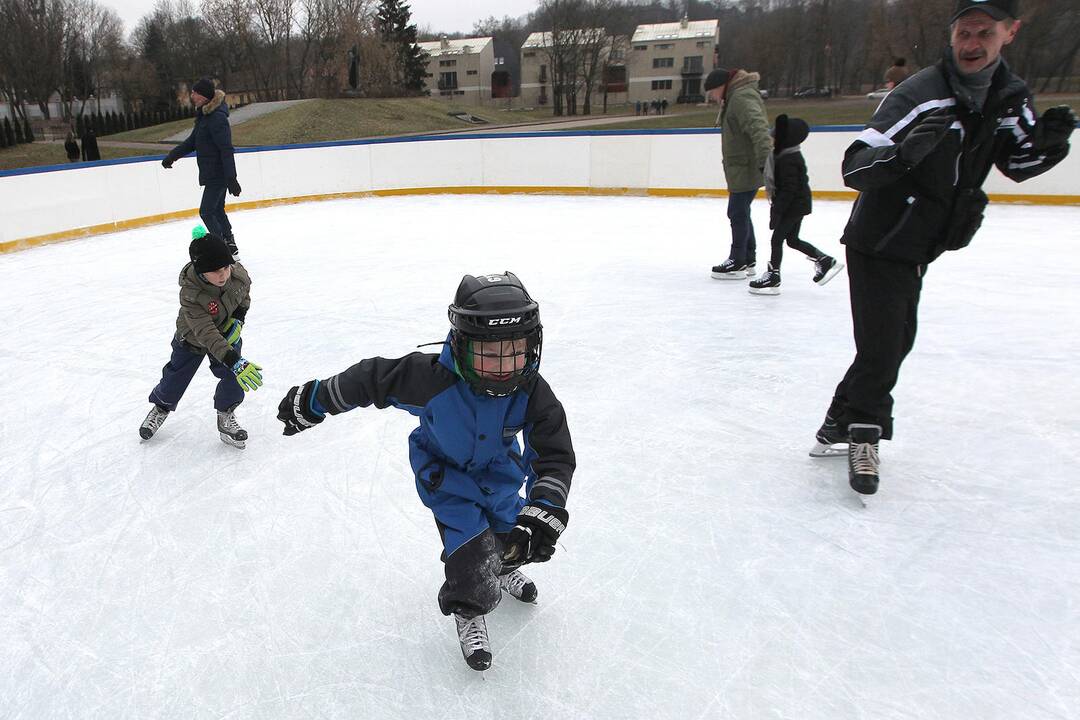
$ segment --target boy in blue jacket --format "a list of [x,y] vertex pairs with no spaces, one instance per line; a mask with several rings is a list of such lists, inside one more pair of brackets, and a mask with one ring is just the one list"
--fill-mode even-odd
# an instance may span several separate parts
[[[563,407],[538,371],[543,337],[538,307],[514,273],[463,277],[448,312],[452,328],[440,354],[414,352],[400,359],[368,358],[332,377],[293,387],[280,403],[278,417],[285,425],[284,435],[290,436],[321,423],[325,417],[368,406],[400,408],[418,417],[421,424],[409,435],[410,459],[420,500],[432,511],[442,539],[445,580],[437,597],[443,614],[454,615],[463,655],[471,668],[486,671],[492,659],[485,618],[498,604],[503,590],[525,603],[536,601],[537,587],[518,568],[525,563],[549,561],[568,520],[566,502],[576,462]],[[525,451],[516,438],[521,433]]]

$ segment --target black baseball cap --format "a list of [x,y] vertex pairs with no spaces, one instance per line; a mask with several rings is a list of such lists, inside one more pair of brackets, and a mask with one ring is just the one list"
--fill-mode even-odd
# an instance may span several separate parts
[[956,10],[948,23],[952,24],[962,15],[974,9],[985,13],[997,21],[1017,18],[1019,0],[958,0]]

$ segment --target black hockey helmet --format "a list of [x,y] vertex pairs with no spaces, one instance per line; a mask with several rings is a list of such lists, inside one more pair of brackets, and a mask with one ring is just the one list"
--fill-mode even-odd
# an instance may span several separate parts
[[451,349],[459,373],[477,393],[498,397],[508,395],[523,385],[537,373],[541,356],[542,336],[538,305],[530,296],[517,276],[508,271],[504,273],[463,277],[448,311],[451,326]]

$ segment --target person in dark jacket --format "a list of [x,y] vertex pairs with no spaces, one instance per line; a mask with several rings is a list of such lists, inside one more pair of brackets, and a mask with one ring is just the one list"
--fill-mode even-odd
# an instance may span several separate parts
[[75,137],[73,130],[69,130],[66,137],[64,146],[65,148],[65,152],[69,162],[77,162],[80,158],[80,149]]
[[195,151],[199,172],[199,184],[204,188],[200,209],[200,216],[209,232],[223,238],[236,259],[238,251],[231,224],[225,210],[226,191],[237,198],[242,192],[237,178],[228,109],[224,91],[215,89],[213,81],[204,77],[192,85],[191,98],[196,108],[194,127],[189,137],[175,147],[162,161],[163,168],[169,169],[177,159]]
[[959,0],[950,23],[951,44],[940,61],[905,80],[885,98],[866,128],[846,151],[842,167],[846,185],[860,191],[841,240],[846,246],[856,357],[835,392],[811,455],[837,454],[832,445],[846,442],[850,484],[858,493],[873,494],[879,485],[879,440],[893,437],[893,390],[902,362],[914,344],[921,287],[928,265],[943,252],[966,247],[980,226],[988,199],[981,187],[993,166],[1018,183],[1047,171],[1067,156],[1077,116],[1065,105],[1049,109],[1036,121],[1032,95],[1024,81],[1012,73],[1000,53],[1019,31],[1018,0]]
[[262,384],[261,366],[246,360],[241,356],[242,342],[241,335],[250,305],[251,278],[242,264],[234,261],[224,241],[201,226],[193,229],[189,253],[190,261],[179,271],[180,304],[169,362],[163,367],[161,379],[148,396],[152,406],[139,429],[144,441],[152,438],[171,412],[175,410],[206,355],[210,357],[210,370],[218,379],[214,399],[220,440],[243,450],[248,435],[235,419],[235,409],[243,400],[246,392],[257,390]]
[[[419,498],[432,512],[442,539],[445,580],[437,596],[442,613],[455,617],[462,653],[472,669],[486,670],[492,661],[484,616],[499,604],[503,590],[524,603],[536,600],[536,585],[517,569],[525,563],[549,561],[568,520],[566,504],[576,461],[563,407],[539,372],[542,339],[539,308],[514,273],[508,273],[463,277],[448,311],[452,329],[440,354],[415,352],[399,359],[369,358],[326,380],[314,380],[292,388],[280,403],[278,416],[289,436],[315,426],[325,418],[361,407],[397,407],[419,418],[419,426],[409,435],[409,454]],[[521,434],[525,451],[516,438]]]
[[82,159],[85,161],[99,161],[101,157],[97,142],[95,130],[88,127],[81,138],[82,142]]
[[804,254],[815,263],[814,283],[824,285],[843,268],[843,264],[799,238],[803,218],[812,212],[812,197],[806,165],[799,145],[809,136],[809,125],[803,120],[782,114],[777,117],[773,131],[774,149],[766,162],[764,174],[766,192],[770,202],[770,227],[773,231],[771,242],[771,255],[767,270],[760,278],[749,283],[749,291],[754,294],[779,295],[781,281],[780,270],[784,243]]

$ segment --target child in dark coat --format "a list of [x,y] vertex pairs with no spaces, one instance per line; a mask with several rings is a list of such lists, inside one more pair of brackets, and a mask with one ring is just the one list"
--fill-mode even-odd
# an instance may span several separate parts
[[766,191],[771,204],[769,228],[773,230],[771,256],[767,272],[760,278],[749,283],[749,291],[754,294],[779,295],[781,263],[784,243],[803,253],[815,263],[814,283],[823,285],[833,278],[843,267],[842,263],[799,238],[803,218],[812,212],[812,197],[805,160],[799,145],[808,137],[809,127],[804,120],[782,114],[777,117],[773,132],[774,150],[767,160],[765,171]]
[[440,354],[415,352],[398,359],[368,358],[329,378],[293,387],[279,405],[278,417],[285,425],[284,434],[290,436],[321,423],[327,415],[336,415],[361,407],[396,407],[418,417],[419,424],[409,437],[409,454],[418,495],[434,516],[442,541],[445,580],[437,596],[442,613],[454,616],[462,652],[471,669],[487,670],[492,659],[485,618],[499,604],[503,591],[523,602],[534,602],[537,586],[518,569],[524,563],[549,561],[568,520],[566,503],[576,462],[563,407],[539,372],[542,336],[538,305],[513,273],[463,277],[448,312],[452,329]]

